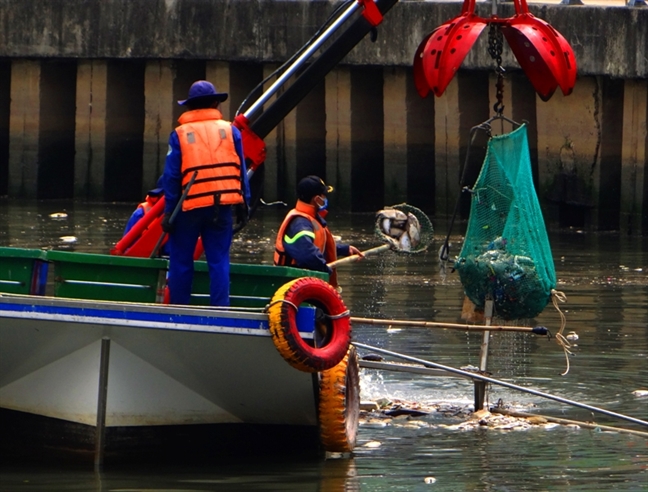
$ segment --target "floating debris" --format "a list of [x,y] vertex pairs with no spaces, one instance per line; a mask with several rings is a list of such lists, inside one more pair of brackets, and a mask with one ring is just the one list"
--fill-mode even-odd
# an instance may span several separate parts
[[56,212],[58,213],[53,213],[49,215],[50,218],[54,220],[63,220],[68,218],[68,214],[64,212]]
[[632,392],[632,393],[634,396],[639,398],[648,397],[648,390],[643,389],[639,389]]
[[370,448],[377,448],[381,446],[382,444],[381,442],[377,441],[369,441],[363,445],[363,447]]
[[418,410],[398,407],[384,412],[386,415],[395,417],[403,415],[412,416],[423,416],[428,414],[429,412]]
[[366,401],[361,401],[360,404],[360,409],[361,411],[370,412],[375,411],[379,409],[378,405],[376,402],[370,401],[364,402]]
[[59,242],[55,246],[56,249],[65,250],[73,250],[78,243],[78,239],[74,236],[59,236]]
[[386,419],[378,419],[370,418],[362,421],[361,423],[363,427],[374,428],[384,428],[388,426],[391,422]]
[[571,342],[579,340],[579,338],[578,334],[574,331],[571,331],[564,337]]
[[425,477],[424,479],[424,483],[427,484],[432,484],[436,483],[436,478],[434,477]]
[[66,244],[71,245],[75,244],[79,241],[78,240],[75,236],[63,236],[59,237],[59,239],[62,244]]
[[362,360],[373,361],[377,361],[379,362],[385,360],[383,359],[385,358],[378,354],[377,354],[370,353],[363,356],[362,355]]
[[[517,431],[538,428],[549,430],[560,426],[573,429],[581,429],[584,424],[579,425],[573,421],[558,422],[555,418],[538,415],[520,413],[516,415],[500,410],[500,406],[491,411],[483,409],[473,413],[470,403],[462,406],[447,402],[442,402],[426,404],[401,400],[390,400],[382,398],[376,401],[372,408],[368,401],[362,403],[360,425],[369,428],[382,428],[390,426],[399,428],[416,430],[428,428],[439,428],[449,430],[467,431],[485,428],[502,431]],[[454,419],[453,423],[439,422],[438,417],[450,419]],[[645,392],[648,397],[648,390],[637,390],[637,392]],[[457,419],[464,420],[457,423]]]

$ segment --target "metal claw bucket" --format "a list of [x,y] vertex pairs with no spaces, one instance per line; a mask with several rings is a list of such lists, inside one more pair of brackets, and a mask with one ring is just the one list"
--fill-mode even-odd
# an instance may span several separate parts
[[421,97],[426,97],[430,90],[437,96],[441,96],[468,53],[487,24],[498,24],[509,44],[516,58],[536,91],[543,100],[548,100],[559,86],[565,96],[572,92],[577,77],[577,66],[574,53],[568,41],[546,21],[536,18],[529,12],[526,0],[514,0],[516,15],[510,18],[499,18],[495,15],[488,19],[481,18],[474,13],[475,0],[464,0],[461,14],[448,21],[426,35],[417,48],[413,62],[414,80],[417,91]]
[[[426,36],[417,49],[413,63],[415,83],[420,96],[425,97],[430,89],[438,96],[442,95],[451,80],[486,25],[487,21],[474,13],[475,5],[475,0],[464,0],[462,11],[460,15],[443,24]],[[421,73],[424,77],[427,84],[425,86]]]
[[575,57],[572,48],[565,38],[547,22],[534,16],[529,12],[526,0],[515,0],[516,16],[503,20],[501,27],[504,35],[521,67],[542,99],[546,101],[551,97],[556,88],[560,87],[564,95],[569,95],[572,91],[576,81],[577,69]]

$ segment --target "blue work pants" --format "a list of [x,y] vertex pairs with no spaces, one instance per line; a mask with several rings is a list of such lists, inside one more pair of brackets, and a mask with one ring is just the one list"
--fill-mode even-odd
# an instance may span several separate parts
[[231,206],[205,207],[179,212],[173,223],[174,229],[169,236],[170,251],[168,284],[170,292],[170,304],[189,304],[191,295],[194,271],[193,257],[198,238],[201,236],[209,271],[210,283],[210,304],[214,306],[229,306],[229,278],[230,262],[229,253],[232,240],[232,217]]

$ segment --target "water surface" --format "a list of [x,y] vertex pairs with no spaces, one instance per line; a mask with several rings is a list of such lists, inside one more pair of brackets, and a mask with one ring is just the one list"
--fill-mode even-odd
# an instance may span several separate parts
[[[349,459],[307,460],[276,458],[270,448],[266,459],[185,465],[109,467],[100,473],[84,468],[5,463],[0,470],[0,490],[177,491],[431,491],[648,490],[648,439],[634,435],[560,426],[519,431],[478,428],[462,431],[446,427],[463,422],[466,418],[433,411],[414,426],[405,419],[396,419],[383,426],[374,423],[361,426],[355,455]],[[648,397],[636,397],[632,391],[648,388],[648,238],[566,231],[549,231],[558,278],[558,288],[568,299],[560,307],[567,317],[566,330],[578,333],[567,375],[564,351],[553,340],[524,333],[492,333],[488,367],[492,377],[643,420],[648,420]],[[460,322],[463,294],[457,273],[440,272],[436,253],[447,227],[433,219],[437,240],[427,253],[409,256],[390,252],[339,268],[342,295],[353,316],[361,317]],[[75,251],[106,253],[118,239],[134,206],[119,204],[76,204],[60,202],[18,203],[0,202],[0,245],[33,248],[70,248],[61,237],[75,236]],[[356,341],[454,367],[479,364],[480,333],[424,328],[401,328],[356,324],[353,328]],[[460,408],[469,408],[473,401],[473,382],[457,377],[435,378],[403,373],[362,370],[362,400],[383,399]],[[501,399],[506,406],[533,413],[647,431],[645,427],[507,388],[491,386],[487,396],[491,405]],[[274,235],[286,210],[264,209],[234,238],[232,261],[271,264]],[[363,250],[381,244],[374,236],[372,214],[348,214],[330,218],[332,232]],[[530,326],[545,325],[555,334],[561,325],[558,312],[550,305],[536,319],[527,321]],[[458,254],[464,225],[456,226],[451,254]],[[66,219],[51,218],[51,213],[66,213]]]

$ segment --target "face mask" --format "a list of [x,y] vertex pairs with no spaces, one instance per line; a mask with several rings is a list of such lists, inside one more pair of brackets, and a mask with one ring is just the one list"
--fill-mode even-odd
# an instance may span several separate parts
[[318,206],[318,210],[326,210],[328,205],[328,201],[326,197],[323,198],[323,202],[322,204]]

